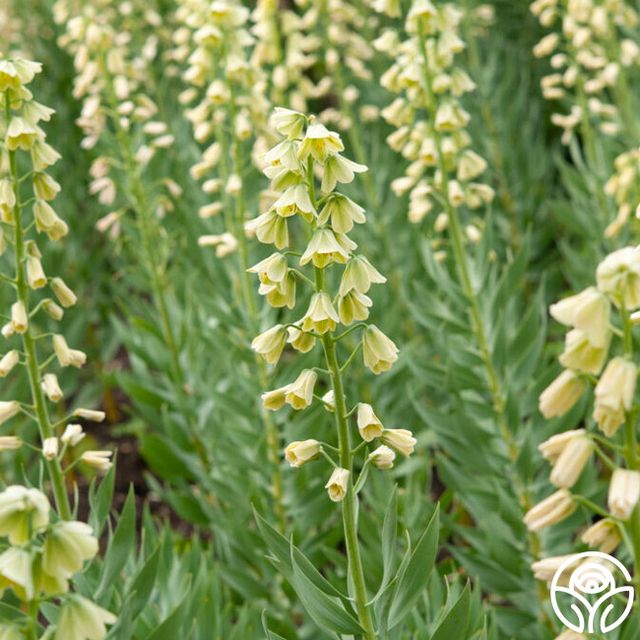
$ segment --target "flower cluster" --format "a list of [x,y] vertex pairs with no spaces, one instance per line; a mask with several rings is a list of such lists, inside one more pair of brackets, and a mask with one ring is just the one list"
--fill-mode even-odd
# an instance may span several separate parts
[[[543,455],[552,465],[551,482],[559,489],[528,512],[525,521],[530,530],[535,531],[560,521],[572,513],[578,503],[586,504],[604,517],[582,533],[582,542],[609,553],[617,547],[640,498],[640,468],[635,428],[636,405],[635,398],[638,368],[633,359],[634,338],[633,328],[640,318],[640,247],[627,247],[609,254],[596,269],[596,284],[551,306],[550,311],[553,318],[570,328],[560,360],[565,369],[542,393],[539,400],[540,411],[547,418],[565,415],[585,393],[589,384],[594,383],[593,420],[603,435],[594,434],[583,427],[555,435],[539,446]],[[570,492],[595,452],[612,471],[609,487],[607,511]],[[617,442],[619,430],[624,432],[623,443]],[[623,466],[614,456],[622,454]]]
[[569,112],[552,114],[552,122],[563,129],[563,143],[568,144],[576,128],[587,118],[596,124],[601,132],[607,135],[617,134],[621,126],[621,115],[618,103],[625,100],[621,95],[626,91],[625,68],[637,65],[640,60],[640,48],[634,40],[622,36],[626,29],[633,28],[638,25],[638,15],[631,5],[621,0],[610,0],[603,2],[592,0],[535,0],[531,5],[531,9],[544,27],[554,29],[537,43],[533,51],[536,57],[549,57],[553,71],[541,80],[544,98],[564,104]]
[[[257,149],[267,149],[269,144],[263,140],[270,105],[266,97],[267,85],[265,75],[250,61],[249,52],[255,40],[249,31],[249,9],[225,0],[217,0],[212,3],[192,0],[181,5],[176,16],[183,26],[173,36],[179,49],[174,53],[177,59],[186,57],[187,65],[182,77],[191,86],[180,95],[181,103],[191,105],[184,113],[192,125],[195,140],[205,147],[197,163],[192,166],[191,175],[196,180],[203,180],[202,189],[215,200],[199,208],[199,216],[205,220],[222,214],[225,222],[223,234],[201,236],[200,245],[215,246],[218,257],[223,257],[236,251],[242,241],[244,210],[243,184],[245,168],[242,154],[244,144],[253,138]],[[229,206],[230,201],[235,201],[236,207]]]
[[[0,377],[15,375],[24,368],[31,388],[31,403],[5,399],[0,402],[0,425],[21,413],[36,421],[40,437],[40,446],[28,445],[39,450],[48,472],[56,505],[55,518],[47,497],[40,490],[14,485],[0,493],[0,537],[7,537],[9,546],[0,556],[0,593],[9,587],[21,601],[35,604],[44,598],[61,598],[62,606],[54,638],[87,637],[103,638],[106,634],[104,624],[115,622],[114,616],[77,595],[67,595],[70,580],[97,552],[98,544],[89,526],[71,519],[71,511],[63,474],[80,461],[104,471],[111,466],[109,451],[87,451],[63,470],[62,465],[68,452],[85,436],[77,420],[102,421],[104,412],[78,408],[58,423],[52,424],[49,417],[49,404],[63,404],[64,395],[53,367],[82,367],[87,357],[82,351],[70,347],[62,333],[43,331],[42,326],[62,319],[66,309],[77,303],[75,294],[60,277],[45,274],[38,242],[43,236],[56,243],[68,234],[68,226],[51,205],[61,187],[46,171],[61,157],[48,143],[40,125],[51,118],[54,111],[36,101],[27,86],[41,69],[41,64],[22,59],[2,58],[0,64],[0,253],[12,254],[15,271],[10,275],[2,274],[2,280],[11,287],[15,301],[11,304],[8,321],[0,330],[8,346],[0,358]],[[25,444],[17,435],[5,435],[0,438],[0,451],[15,450]],[[88,629],[86,619],[94,626],[84,636],[70,634],[71,628]],[[41,361],[42,352],[47,352],[47,358]]]
[[[385,120],[396,129],[386,138],[390,146],[410,162],[404,176],[393,181],[392,188],[398,196],[409,191],[409,220],[415,223],[422,221],[434,208],[442,210],[444,200],[455,208],[465,205],[474,210],[493,200],[494,190],[477,180],[487,167],[486,161],[470,148],[471,139],[466,130],[470,117],[461,104],[462,97],[476,86],[464,69],[456,65],[456,55],[464,50],[465,44],[457,33],[463,13],[456,5],[449,3],[436,5],[427,0],[414,0],[405,21],[407,39],[401,43],[395,30],[387,30],[373,43],[376,48],[394,58],[395,62],[382,77],[383,86],[399,96],[381,112]],[[435,219],[436,231],[445,231],[448,223],[447,216],[443,213]],[[469,240],[479,239],[478,229],[471,225],[466,229]]]
[[632,214],[637,217],[640,210],[640,149],[633,149],[618,156],[614,161],[615,171],[604,186],[605,193],[615,200],[617,208],[617,214],[615,218],[608,226],[605,231],[605,237],[614,237],[627,224]]
[[[300,319],[288,324],[278,324],[256,337],[252,344],[253,349],[271,364],[277,363],[287,344],[303,353],[311,351],[319,340],[323,345],[333,389],[321,399],[327,411],[335,412],[340,434],[340,450],[350,452],[341,456],[342,466],[336,466],[326,486],[332,501],[342,500],[351,485],[350,438],[347,422],[352,416],[357,418],[358,430],[364,444],[377,441],[378,447],[368,455],[367,462],[381,468],[391,468],[396,450],[409,456],[416,441],[406,429],[386,429],[369,404],[357,403],[350,411],[346,410],[341,374],[361,347],[365,364],[375,375],[388,370],[397,359],[398,348],[374,325],[366,323],[372,302],[367,293],[372,285],[387,281],[363,255],[356,253],[357,245],[347,235],[355,225],[366,222],[364,211],[358,204],[336,190],[337,183],[350,183],[355,175],[367,169],[342,156],[343,146],[340,136],[314,120],[292,110],[276,109],[272,118],[273,127],[285,138],[267,153],[265,174],[272,180],[272,188],[280,194],[268,211],[247,224],[261,242],[274,245],[279,250],[250,269],[260,277],[260,292],[272,306],[295,308],[298,284],[308,286],[311,296],[306,311]],[[263,394],[263,405],[270,410],[277,410],[287,404],[296,410],[306,409],[314,402],[318,376],[324,370],[304,369],[292,383]],[[297,467],[323,455],[330,459],[321,442],[311,439],[289,443],[284,454],[291,465]],[[362,328],[362,338],[342,368],[337,365],[337,347],[346,336]],[[290,250],[290,226],[296,220],[308,229],[309,240],[302,254]],[[332,293],[329,281],[333,265],[344,265],[336,293]],[[311,269],[311,278],[290,264],[291,256],[297,256],[299,267]],[[341,334],[336,333],[340,324],[352,327]],[[320,192],[316,197],[316,178],[319,182]]]
[[[83,102],[77,123],[85,135],[81,145],[86,149],[97,148],[100,154],[94,161],[90,170],[92,180],[89,189],[102,205],[113,209],[97,222],[97,228],[116,237],[120,234],[123,217],[133,197],[132,177],[141,175],[157,153],[173,146],[174,137],[158,113],[158,106],[149,96],[150,66],[158,54],[157,30],[162,21],[160,15],[148,8],[128,3],[121,13],[119,7],[107,1],[85,4],[79,12],[66,0],[57,0],[54,9],[54,18],[58,24],[64,25],[65,31],[58,43],[72,54],[76,73],[74,80],[74,96]],[[181,195],[181,189],[175,181],[167,177],[159,182],[163,187],[154,193],[150,206],[160,218],[175,208],[174,200]],[[132,34],[141,34],[140,24],[148,24],[150,33],[140,41],[132,41]],[[136,21],[136,30],[125,27],[128,20]],[[112,138],[116,146],[106,144]],[[119,169],[124,175],[115,174]]]
[[[0,494],[0,537],[7,539],[9,547],[0,554],[0,594],[7,589],[12,590],[17,598],[27,604],[55,598],[63,600],[54,634],[50,636],[55,640],[67,640],[71,638],[106,638],[106,626],[116,622],[116,616],[78,594],[69,593],[69,581],[76,574],[81,571],[86,561],[94,558],[98,551],[98,541],[93,534],[91,527],[83,522],[62,520],[53,521],[51,517],[51,507],[46,495],[37,489],[31,489],[18,485],[11,485]],[[0,631],[7,634],[20,632],[24,626],[0,626]],[[9,635],[2,637],[24,637]]]

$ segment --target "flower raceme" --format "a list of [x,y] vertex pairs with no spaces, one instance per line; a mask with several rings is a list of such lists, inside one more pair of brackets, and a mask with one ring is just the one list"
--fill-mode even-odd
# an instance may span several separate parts
[[[334,190],[338,183],[351,182],[356,172],[365,171],[366,167],[352,163],[341,155],[344,146],[339,135],[300,113],[284,109],[276,109],[271,120],[273,127],[286,138],[265,154],[265,173],[272,178],[272,188],[285,184],[282,194],[274,200],[269,210],[248,224],[263,242],[275,244],[277,248],[288,249],[289,237],[288,226],[295,217],[310,228],[310,238],[298,261],[300,267],[313,267],[315,281],[306,312],[299,320],[288,325],[277,324],[253,339],[252,348],[270,364],[277,364],[288,341],[294,349],[307,352],[318,339],[336,340],[333,335],[340,323],[347,326],[367,319],[372,302],[365,294],[374,283],[383,283],[387,281],[364,256],[354,253],[358,246],[346,235],[356,223],[361,224],[366,220],[364,210],[349,198]],[[314,281],[289,265],[288,256],[296,255],[293,251],[276,252],[250,268],[249,272],[258,274],[261,282],[260,290],[274,306],[281,306],[280,300],[270,300],[269,295],[287,281],[309,284]],[[408,430],[386,430],[370,405],[359,403],[357,409],[358,430],[365,443],[378,439],[407,456],[412,452],[415,441]],[[263,403],[266,409],[276,410],[287,404],[298,411],[313,403],[317,373],[308,369],[302,372],[294,382],[263,394]],[[365,365],[375,374],[387,371],[397,359],[398,348],[379,328],[372,324],[363,326],[361,345]],[[344,266],[337,294],[333,296],[324,284],[318,285],[332,265]],[[291,443],[287,449],[287,458],[293,467],[317,457],[318,450],[310,457],[296,455],[297,451],[316,440]],[[281,235],[259,233],[260,228],[279,228]],[[316,174],[320,180],[320,197],[316,200]],[[326,171],[331,171],[335,179],[325,180]],[[334,167],[349,167],[349,171],[336,171]],[[384,469],[389,463],[376,465]],[[334,498],[342,494],[334,492]]]
[[[348,410],[343,377],[361,349],[364,366],[377,375],[389,370],[398,359],[398,348],[378,327],[367,322],[373,302],[367,295],[372,285],[387,281],[358,250],[357,244],[346,235],[357,225],[366,223],[365,209],[335,189],[366,170],[365,166],[351,161],[343,156],[344,147],[340,135],[300,112],[276,108],[269,122],[283,139],[264,155],[264,172],[271,181],[271,204],[265,212],[247,223],[246,228],[262,243],[275,245],[277,251],[247,270],[260,278],[260,292],[272,307],[304,308],[301,316],[266,329],[252,341],[252,349],[269,364],[276,365],[287,347],[302,353],[312,353],[321,342],[325,367],[304,368],[293,382],[261,394],[264,409],[276,411],[288,404],[294,410],[304,410],[318,400],[335,420],[338,448],[314,438],[291,442],[285,449],[285,458],[291,467],[300,467],[316,460],[330,463],[332,471],[325,485],[330,501],[342,504],[344,529],[349,569],[359,621],[368,638],[375,637],[357,538],[357,498],[354,487],[366,481],[366,466],[382,470],[392,469],[397,452],[407,457],[413,453],[416,440],[408,429],[387,429],[371,404],[356,401]],[[290,244],[300,237],[307,237],[306,245],[299,251]],[[361,444],[352,448],[354,433],[360,436]],[[330,384],[330,391],[317,393],[316,389],[324,386]],[[338,461],[331,455],[337,451]]]
[[[69,451],[84,436],[81,425],[68,424],[71,415],[54,424],[50,420],[48,403],[64,404],[65,396],[52,367],[82,367],[87,359],[83,351],[70,348],[61,332],[41,330],[52,321],[59,322],[67,309],[76,303],[76,296],[61,277],[44,273],[38,242],[58,242],[70,231],[67,223],[60,218],[52,205],[61,187],[46,171],[61,158],[47,142],[42,124],[51,118],[54,111],[35,101],[27,86],[41,69],[39,63],[14,58],[0,60],[0,251],[13,257],[14,273],[1,275],[10,288],[12,300],[8,320],[0,332],[10,347],[0,357],[0,377],[27,375],[31,392],[30,404],[8,399],[0,402],[0,425],[22,413],[37,422],[40,444],[24,443],[40,452],[56,502],[50,503],[42,487],[9,486],[0,493],[0,535],[3,550],[0,556],[0,591],[9,588],[31,614],[16,626],[11,623],[7,628],[12,637],[36,637],[40,602],[56,599],[60,606],[58,621],[47,629],[47,636],[59,640],[90,637],[100,640],[107,634],[104,624],[96,626],[96,619],[108,624],[115,622],[114,615],[70,592],[72,579],[98,552],[98,542],[90,525],[73,520],[64,475],[71,468],[62,466]],[[23,439],[8,435],[0,438],[0,451],[12,451],[23,445]],[[104,420],[104,412],[78,408],[70,414],[92,421]],[[40,363],[39,355],[49,347],[49,357]],[[70,603],[87,602],[82,612]],[[90,631],[82,636],[79,625]],[[42,339],[52,334],[52,344]]]
[[[634,358],[634,330],[640,305],[640,247],[625,247],[606,256],[596,269],[596,284],[551,306],[550,315],[569,328],[560,362],[566,369],[540,394],[539,409],[546,418],[560,417],[568,413],[585,393],[590,385],[594,384],[593,421],[604,436],[596,435],[585,429],[574,429],[554,435],[539,446],[541,453],[552,465],[550,480],[559,490],[531,509],[525,517],[526,524],[533,531],[552,525],[570,515],[578,502],[593,504],[581,497],[570,493],[595,452],[613,471],[610,479],[607,505],[609,516],[597,521],[581,534],[581,541],[608,554],[616,549],[622,539],[633,539],[636,534],[634,525],[628,524],[633,517],[640,499],[640,477],[635,425],[638,366]],[[600,507],[592,507],[600,513],[606,510]]]

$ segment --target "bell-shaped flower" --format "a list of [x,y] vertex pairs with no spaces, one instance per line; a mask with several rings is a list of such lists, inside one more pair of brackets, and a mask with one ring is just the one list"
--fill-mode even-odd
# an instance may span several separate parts
[[570,296],[550,306],[550,313],[553,318],[564,325],[574,327],[584,333],[592,345],[601,348],[608,345],[610,337],[609,321],[610,317],[610,303],[607,297],[595,287],[589,287],[576,295]]
[[608,341],[601,347],[596,347],[580,329],[573,329],[567,333],[565,340],[565,348],[559,359],[560,363],[566,368],[586,373],[597,374],[600,372],[606,360],[609,349],[609,345]]
[[370,442],[376,438],[382,436],[384,428],[381,422],[374,412],[372,406],[366,403],[359,403],[357,410],[357,423],[359,432],[363,440],[367,442]]
[[344,235],[340,234],[336,234],[333,230],[327,227],[321,227],[314,232],[305,251],[300,259],[300,263],[303,267],[311,261],[315,267],[323,268],[332,263],[346,264],[349,258],[350,251],[356,248],[356,245]]
[[342,234],[348,233],[353,228],[354,223],[363,224],[366,220],[364,209],[354,202],[348,197],[338,193],[332,193],[327,198],[318,218],[318,224],[323,225],[330,219],[332,229],[336,232]]
[[53,640],[103,640],[107,634],[106,626],[114,624],[118,619],[114,614],[100,607],[88,599],[73,593],[64,602],[60,610],[57,626]]
[[43,550],[42,569],[51,576],[58,576],[67,579],[82,569],[84,562],[93,558],[98,552],[98,542],[91,527],[85,523],[77,521],[59,521],[51,527],[47,533]]
[[45,494],[36,489],[30,489],[20,485],[9,485],[0,495],[0,536],[7,536],[11,545],[21,545],[26,543],[35,535],[46,528],[49,523],[50,504]]
[[339,317],[334,308],[328,293],[321,291],[312,296],[308,310],[302,319],[302,329],[307,332],[312,331],[320,335],[334,330],[339,322]]
[[333,470],[333,472],[325,486],[328,492],[329,498],[334,502],[339,502],[343,500],[348,490],[349,476],[350,474],[348,470],[343,468],[338,467]]
[[321,191],[324,193],[330,193],[335,187],[337,183],[352,183],[356,173],[362,173],[368,170],[366,166],[355,162],[346,158],[338,153],[334,155],[329,156],[324,164],[321,183]]
[[374,325],[369,325],[364,332],[363,339],[363,354],[364,364],[375,374],[379,374],[390,369],[397,359],[399,350],[391,340]]
[[640,249],[636,247],[627,247],[610,253],[597,267],[596,274],[597,286],[600,291],[608,295],[618,307],[624,306],[628,310],[633,310],[640,307]]
[[300,467],[309,462],[319,457],[321,449],[320,443],[314,439],[307,439],[309,440],[291,442],[285,449],[285,458],[291,467]]
[[366,257],[360,255],[356,255],[351,258],[345,267],[340,284],[339,290],[339,294],[343,296],[352,289],[360,293],[367,293],[372,284],[381,284],[386,282],[386,278],[373,267]]
[[341,323],[347,326],[354,322],[366,320],[369,315],[368,308],[372,306],[372,301],[369,297],[354,290],[350,290],[346,295],[339,298],[338,305],[338,311]]
[[328,157],[344,150],[344,146],[338,133],[330,131],[323,125],[319,123],[313,123],[308,127],[299,149],[298,153],[300,160],[306,160],[310,154],[319,163],[324,164]]
[[542,392],[539,398],[539,409],[543,416],[547,419],[564,415],[573,407],[583,394],[586,389],[586,382],[579,377],[573,372],[569,370],[565,370]]

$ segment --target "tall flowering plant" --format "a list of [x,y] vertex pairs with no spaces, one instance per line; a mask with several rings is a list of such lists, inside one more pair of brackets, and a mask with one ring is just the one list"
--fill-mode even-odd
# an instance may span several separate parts
[[[265,409],[276,411],[287,405],[298,412],[318,401],[333,415],[337,434],[337,447],[313,437],[288,443],[284,455],[291,467],[297,468],[316,460],[330,467],[325,488],[331,501],[342,504],[342,517],[350,583],[359,624],[367,639],[377,638],[358,539],[358,493],[366,480],[368,468],[391,469],[398,454],[410,456],[417,441],[408,429],[387,429],[370,404],[359,402],[349,403],[343,379],[361,350],[364,366],[377,375],[389,370],[398,358],[398,348],[378,327],[367,322],[372,301],[367,295],[372,285],[386,281],[347,235],[355,225],[366,222],[364,209],[336,189],[339,184],[348,183],[367,168],[342,156],[343,144],[339,135],[301,113],[276,108],[271,123],[284,138],[266,154],[266,172],[279,196],[268,211],[247,224],[262,243],[274,245],[277,251],[251,268],[260,278],[260,292],[272,306],[294,308],[303,288],[305,312],[298,320],[277,324],[255,337],[251,347],[269,363],[277,364],[286,345],[304,354],[321,347],[323,366],[303,369],[295,380],[284,386],[264,393],[262,398]],[[349,354],[345,349],[346,338],[358,331],[361,337]],[[293,240],[302,237],[308,238],[301,253],[294,250]],[[330,390],[321,397],[317,392],[323,377],[329,382]]]
[[[74,512],[68,496],[65,477],[72,467],[82,461],[104,472],[111,467],[110,451],[88,451],[64,466],[75,445],[85,436],[77,419],[99,421],[104,419],[103,412],[79,408],[55,424],[50,417],[50,405],[64,402],[64,395],[55,372],[55,368],[82,367],[87,357],[82,351],[70,347],[61,331],[47,329],[49,323],[60,321],[66,309],[76,304],[76,296],[62,278],[45,273],[38,244],[44,241],[59,242],[68,234],[68,226],[51,205],[61,187],[46,171],[61,158],[47,142],[41,124],[51,118],[54,111],[34,100],[28,85],[42,68],[39,63],[17,58],[2,58],[0,64],[0,251],[12,267],[1,272],[0,279],[12,291],[14,299],[1,332],[7,346],[0,360],[0,377],[17,376],[22,369],[29,380],[30,401],[3,398],[0,402],[0,426],[20,413],[36,422],[39,436],[38,443],[25,442],[19,435],[0,435],[0,451],[13,451],[23,446],[35,449],[44,461],[48,481],[39,486],[10,485],[0,492],[0,594],[9,589],[21,603],[23,613],[10,621],[0,620],[0,638],[33,638],[44,637],[62,640],[100,639],[106,637],[106,626],[117,621],[115,616],[72,590],[73,578],[98,551],[98,542],[90,525],[74,519]],[[54,602],[60,605],[56,620],[42,636],[39,616],[44,615],[40,605]],[[52,504],[48,496],[49,489],[54,499]]]

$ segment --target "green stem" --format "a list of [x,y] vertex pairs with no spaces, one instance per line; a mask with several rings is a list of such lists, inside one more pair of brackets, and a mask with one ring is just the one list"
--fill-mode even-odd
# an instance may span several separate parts
[[[26,367],[40,435],[42,443],[46,439],[55,435],[49,417],[45,397],[41,385],[41,378],[36,346],[32,333],[30,321],[26,330],[22,335],[22,341]],[[16,155],[16,151],[9,151],[9,158],[10,170],[16,202],[13,212],[15,233],[15,254],[16,286],[18,299],[29,313],[29,289],[26,275],[25,260],[25,240],[21,217],[22,212],[19,202],[19,188]],[[56,504],[59,515],[62,519],[70,520],[72,516],[69,500],[58,458],[45,462],[51,481]],[[6,123],[10,122],[11,117],[10,98],[10,92],[7,91],[5,101]]]
[[[358,510],[358,499],[354,490],[351,440],[347,416],[347,409],[342,374],[337,356],[335,338],[326,332],[322,337],[322,343],[334,393],[335,412],[334,410],[336,428],[338,433],[339,459],[340,466],[349,471],[347,492],[342,502],[342,515],[349,574],[353,585],[355,606],[359,622],[364,631],[364,640],[376,640],[377,637],[370,609],[367,605],[368,600],[362,560],[359,547],[357,514]],[[308,182],[311,201],[315,207],[315,190],[313,172],[313,161],[310,156],[308,163]],[[315,267],[315,283],[317,292],[323,291],[325,286],[323,269]]]
[[[485,330],[479,303],[473,287],[465,249],[465,244],[460,221],[457,210],[452,204],[449,197],[449,178],[444,156],[441,137],[435,126],[436,112],[436,99],[432,84],[431,67],[427,51],[424,25],[420,23],[418,40],[423,61],[424,80],[431,120],[431,128],[435,143],[441,180],[442,197],[448,221],[449,236],[453,250],[460,284],[467,301],[472,331],[476,340],[484,367],[500,434],[508,450],[515,493],[524,512],[531,507],[531,499],[527,488],[517,471],[517,462],[519,455],[519,447],[508,423],[506,415],[505,398],[499,377],[493,363],[491,351]],[[538,559],[541,550],[539,537],[531,531],[528,535],[529,551],[533,559]],[[540,602],[547,599],[547,590],[543,582],[538,582],[538,594]],[[541,617],[548,624],[548,619],[540,607]]]
[[[152,299],[160,320],[160,328],[169,352],[174,379],[181,395],[186,396],[186,375],[180,360],[180,353],[174,333],[167,298],[169,286],[164,267],[158,259],[157,240],[153,216],[145,188],[140,176],[140,168],[136,162],[130,138],[122,127],[116,114],[112,119],[122,159],[124,173],[128,181],[128,188],[134,210],[136,224],[142,245],[142,256],[144,265],[149,277]],[[205,470],[209,465],[209,458],[206,447],[193,422],[189,420],[189,430],[192,443]],[[118,101],[106,65],[103,60],[102,71],[107,80],[106,84],[108,97],[112,110],[117,114]]]
[[[349,471],[348,489],[342,504],[342,516],[348,562],[348,568],[354,590],[354,597],[356,610],[360,624],[364,630],[364,639],[373,640],[377,638],[370,609],[367,605],[368,600],[363,565],[359,548],[357,515],[358,507],[358,500],[354,490],[353,479],[353,470],[350,433],[347,418],[347,410],[341,371],[338,363],[335,342],[331,335],[326,334],[321,338],[329,371],[335,398],[335,422],[338,434],[339,454],[339,462],[341,467]],[[323,274],[321,269],[316,269],[318,291],[323,289]]]
[[[235,212],[234,229],[238,244],[239,269],[245,309],[249,319],[249,330],[255,335],[260,329],[260,322],[254,290],[248,270],[250,266],[248,244],[244,227],[245,221],[245,209],[242,142],[234,136],[233,145],[233,155],[234,171],[241,179],[242,185],[235,199]],[[261,416],[266,432],[267,448],[272,470],[271,489],[276,515],[281,533],[285,531],[287,527],[286,515],[283,502],[283,485],[280,448],[280,440],[276,423],[269,411],[261,408]],[[263,392],[269,388],[269,377],[267,367],[263,360],[258,356],[256,360],[259,386]],[[229,108],[232,130],[235,125],[236,111],[236,101],[235,90],[231,82],[231,97],[229,103]]]

